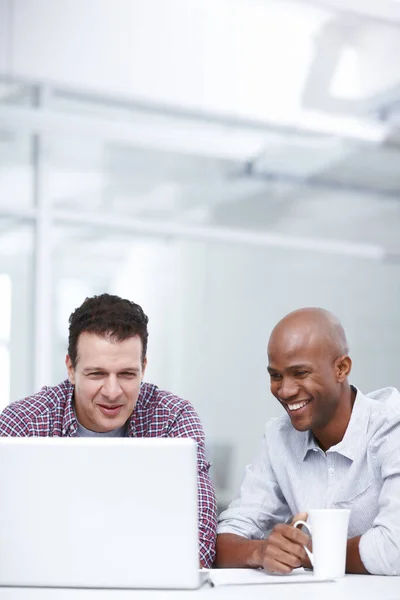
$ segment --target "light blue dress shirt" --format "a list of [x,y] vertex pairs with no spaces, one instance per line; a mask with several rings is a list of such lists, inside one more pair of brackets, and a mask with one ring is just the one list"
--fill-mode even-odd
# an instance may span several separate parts
[[351,508],[348,537],[362,535],[359,548],[363,564],[370,573],[382,575],[400,575],[400,393],[394,388],[386,388],[364,396],[358,389],[350,421],[342,441],[325,452],[318,445],[311,432],[300,432],[294,429],[288,415],[273,419],[267,423],[261,449],[255,461],[247,467],[239,494],[219,517],[218,533],[234,533],[250,539],[264,539],[277,523],[289,521],[293,515],[314,508]]

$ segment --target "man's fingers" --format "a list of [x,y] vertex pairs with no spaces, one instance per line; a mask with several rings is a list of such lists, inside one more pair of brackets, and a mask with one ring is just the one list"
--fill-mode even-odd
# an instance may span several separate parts
[[289,573],[295,568],[301,567],[306,558],[304,547],[309,541],[309,537],[298,529],[286,524],[278,524],[273,530],[265,541],[263,546],[262,559],[262,565],[267,572]]
[[270,535],[270,537],[280,535],[285,538],[291,542],[300,546],[308,545],[310,539],[308,535],[307,535],[299,529],[291,526],[292,525],[278,524],[274,529]]
[[265,571],[271,574],[287,574],[291,573],[293,569],[287,565],[276,560],[271,558],[269,558],[264,561],[263,567]]
[[298,514],[294,516],[291,522],[291,525],[294,525],[295,522],[300,520],[305,521],[307,521],[308,517],[308,513],[304,512],[300,513],[298,513]]
[[293,569],[301,566],[303,561],[306,559],[306,554],[302,543],[304,538],[305,543],[308,538],[301,532],[288,525],[277,525],[274,529],[266,541],[263,558],[263,565],[270,559],[286,565]]
[[288,543],[285,548],[280,547],[271,545],[268,554],[268,558],[272,559],[289,567],[292,569],[300,567],[302,563],[301,557],[298,554],[295,545]]

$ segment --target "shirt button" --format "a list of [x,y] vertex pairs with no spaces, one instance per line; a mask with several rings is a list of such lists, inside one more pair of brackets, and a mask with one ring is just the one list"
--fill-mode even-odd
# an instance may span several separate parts
[[330,468],[328,470],[329,474],[333,474],[335,471],[336,470],[332,467],[328,467]]

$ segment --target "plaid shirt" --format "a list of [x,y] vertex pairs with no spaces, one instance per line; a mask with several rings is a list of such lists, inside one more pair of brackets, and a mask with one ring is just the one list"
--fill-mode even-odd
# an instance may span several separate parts
[[[210,465],[205,458],[205,441],[203,429],[199,417],[190,403],[168,392],[159,390],[155,385],[143,382],[136,406],[127,424],[127,437],[188,437],[196,440],[198,449],[198,496],[199,518],[199,555],[204,567],[211,567],[215,554],[216,516],[216,503],[214,489],[208,473]],[[0,436],[13,436],[20,437],[37,436],[76,437],[78,424],[73,407],[73,398],[74,388],[67,380],[54,387],[43,387],[39,393],[11,404],[0,414]]]

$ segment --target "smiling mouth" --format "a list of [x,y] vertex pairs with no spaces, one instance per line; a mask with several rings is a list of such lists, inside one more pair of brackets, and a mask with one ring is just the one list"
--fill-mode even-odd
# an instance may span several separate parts
[[299,410],[303,408],[311,402],[311,400],[304,400],[306,401],[298,402],[299,403],[286,404],[287,409],[291,412],[294,412]]

